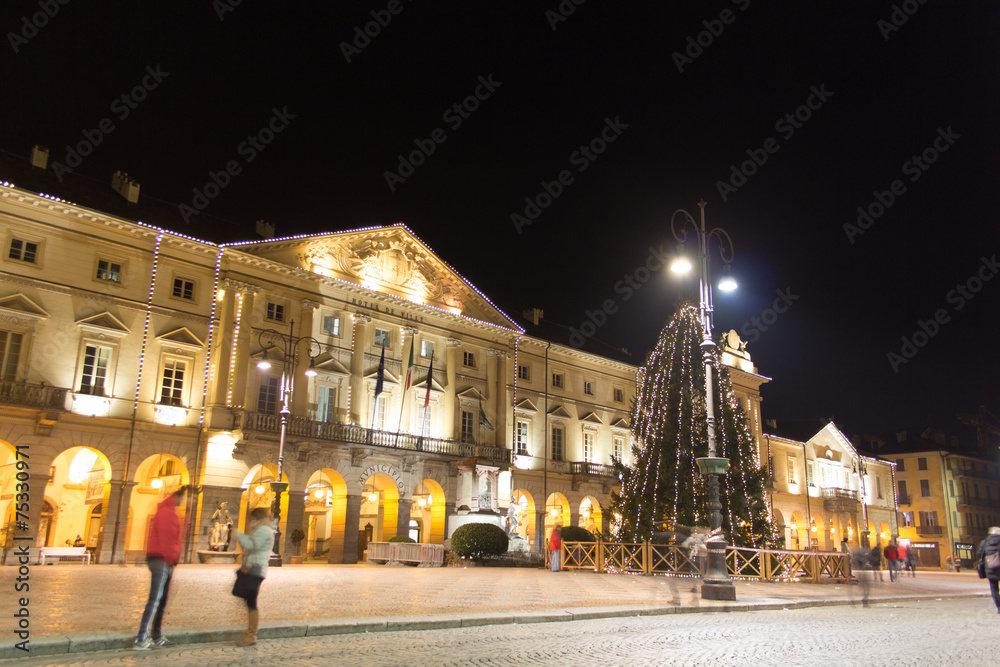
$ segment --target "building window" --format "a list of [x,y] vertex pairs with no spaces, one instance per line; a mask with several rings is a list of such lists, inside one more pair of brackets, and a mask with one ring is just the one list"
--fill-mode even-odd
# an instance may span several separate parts
[[389,330],[381,329],[376,328],[374,332],[374,347],[381,347],[385,348],[390,346],[390,334]]
[[560,373],[552,373],[552,387],[557,388],[563,388],[563,375]]
[[420,356],[424,358],[433,358],[434,356],[435,347],[434,342],[426,340],[421,340]]
[[387,397],[383,395],[380,395],[375,398],[375,418],[374,422],[376,430],[385,430],[386,411],[387,403]]
[[22,346],[22,334],[5,331],[0,331],[0,380],[7,381],[16,381],[17,375]]
[[468,410],[462,410],[461,429],[461,442],[466,443],[474,443],[475,412]]
[[318,398],[316,419],[320,422],[333,423],[337,422],[339,392],[337,387],[333,386],[320,385],[318,389]]
[[530,381],[530,367],[526,365],[518,365],[518,379],[526,381]]
[[814,462],[808,460],[807,465],[807,482],[808,486],[814,487],[815,483]]
[[564,432],[561,427],[553,427],[552,432],[551,445],[552,461],[563,461],[563,436]]
[[591,381],[584,381],[584,393],[588,395],[594,395],[594,383]]
[[924,479],[920,481],[920,488],[922,497],[929,497],[930,495],[929,480]]
[[80,385],[80,393],[101,396],[106,396],[105,390],[112,349],[104,346],[86,345],[84,353],[84,359]]
[[913,511],[909,512],[901,512],[900,514],[902,527],[913,527]]
[[796,473],[795,458],[792,456],[787,456],[786,462],[788,474],[788,484],[796,484]]
[[613,455],[616,460],[622,461],[623,457],[624,443],[624,438],[620,437],[614,437],[613,442]]
[[108,260],[99,260],[96,277],[99,280],[120,283],[122,271],[120,263],[112,262]]
[[593,433],[585,432],[583,435],[583,462],[593,462],[594,437]]
[[283,322],[285,317],[284,312],[284,306],[271,302],[267,302],[266,307],[266,319],[272,321]]
[[340,318],[333,315],[324,315],[322,322],[322,332],[331,336],[340,336]]
[[30,263],[35,263],[37,259],[38,249],[38,244],[14,238],[11,241],[9,252],[9,258]]
[[194,282],[192,281],[181,278],[174,278],[172,297],[188,300],[193,300],[194,296]]
[[881,480],[880,476],[875,478],[876,484],[876,495],[878,499],[882,499],[883,497]]
[[905,480],[897,480],[898,495],[901,503],[908,504],[907,484]]
[[904,472],[905,470],[905,464],[904,466],[905,460],[903,459],[896,459],[897,469],[898,472]]
[[515,448],[515,454],[520,455],[528,455],[529,423],[524,421],[518,421],[517,424]]
[[185,381],[187,362],[182,360],[169,359],[165,361],[161,385],[161,390],[160,403],[164,405],[177,406],[181,406]]
[[433,410],[433,405],[424,406],[422,402],[418,406],[418,423],[420,430],[419,435],[424,436],[431,436],[431,425]]
[[928,527],[938,525],[937,520],[937,511],[921,511],[919,513],[920,525]]
[[613,391],[613,400],[620,403],[624,401],[624,393],[623,389],[619,388],[615,388]]
[[463,365],[467,367],[474,368],[476,367],[475,353],[468,351],[463,351]]
[[954,498],[955,497],[955,493],[954,480],[950,479],[948,480],[949,488],[949,493],[950,497]]
[[928,469],[927,464],[927,458],[918,458],[917,462],[919,471],[925,471]]
[[270,414],[276,414],[277,410],[279,387],[279,377],[268,376],[261,379],[259,390],[257,411],[261,413]]

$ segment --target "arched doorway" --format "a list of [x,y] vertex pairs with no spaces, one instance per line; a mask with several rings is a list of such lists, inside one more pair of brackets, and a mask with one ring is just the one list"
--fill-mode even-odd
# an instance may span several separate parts
[[563,526],[571,525],[570,519],[571,515],[569,502],[563,494],[559,493],[551,493],[546,502],[545,525],[545,540],[548,540],[552,530],[556,525]]
[[[47,518],[45,531],[40,524],[39,537],[45,535],[45,546],[63,546],[67,540],[72,544],[78,535],[83,536],[91,529],[94,509],[100,505],[99,524],[103,526],[106,515],[107,502],[110,486],[111,466],[106,456],[98,450],[82,446],[75,446],[64,451],[53,460],[50,471],[50,480],[45,488],[45,499],[50,502],[50,510],[46,518],[43,504],[43,522]],[[99,529],[97,539],[93,546],[95,553],[100,553],[106,530]]]
[[802,514],[797,511],[793,512],[789,526],[789,548],[792,550],[802,550],[804,546],[808,546],[807,528],[804,523],[804,518]]
[[527,491],[523,489],[515,489],[511,494],[511,502],[514,506],[513,516],[517,523],[515,532],[528,542],[529,547],[534,544],[535,536],[536,512],[535,502],[531,494]]
[[358,551],[359,563],[363,558],[369,542],[381,542],[398,534],[397,527],[399,516],[399,490],[394,479],[383,473],[375,473],[364,481],[360,511]]
[[579,509],[579,514],[578,525],[583,528],[589,531],[597,537],[601,534],[602,528],[602,512],[599,504],[595,498],[589,496],[582,499]]
[[418,483],[413,492],[408,535],[419,542],[437,544],[442,544],[444,540],[446,524],[445,492],[439,483],[432,479],[423,479]]
[[[276,466],[268,463],[254,465],[245,477],[241,485],[243,491],[241,495],[238,529],[245,533],[249,513],[258,507],[264,507],[272,512],[275,494],[271,487],[271,483],[276,481]],[[288,510],[288,492],[282,493],[280,509],[280,523],[279,528],[283,536],[285,535]],[[283,472],[281,481],[288,483],[288,478]]]
[[306,562],[342,563],[346,508],[347,486],[342,476],[335,469],[323,468],[313,473],[308,480],[304,496],[303,530],[306,536],[300,552]]

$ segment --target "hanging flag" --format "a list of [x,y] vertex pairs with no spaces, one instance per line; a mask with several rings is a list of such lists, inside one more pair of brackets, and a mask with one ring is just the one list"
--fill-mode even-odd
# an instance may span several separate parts
[[431,391],[433,372],[433,356],[431,360],[428,373],[426,382],[427,386],[424,402],[424,407],[425,409],[429,406]]
[[411,385],[411,381],[414,364],[414,351],[413,349],[414,345],[411,340],[411,344],[405,384],[404,393],[404,397]]
[[377,379],[374,394],[376,399],[383,390],[384,381],[385,359],[385,346],[383,345],[377,373]]
[[481,401],[479,407],[480,419],[480,426],[481,426],[491,432],[495,430],[492,424],[488,420],[482,408]]

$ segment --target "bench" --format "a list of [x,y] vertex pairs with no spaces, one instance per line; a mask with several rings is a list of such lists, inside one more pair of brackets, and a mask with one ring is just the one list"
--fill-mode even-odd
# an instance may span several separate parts
[[90,564],[91,554],[85,547],[64,547],[39,547],[39,565],[44,565],[47,557],[64,558],[81,558],[85,559],[87,564]]

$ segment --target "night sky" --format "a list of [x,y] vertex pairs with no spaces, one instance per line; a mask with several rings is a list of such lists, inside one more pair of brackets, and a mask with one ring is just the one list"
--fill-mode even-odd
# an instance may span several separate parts
[[[708,226],[726,229],[736,249],[732,269],[741,289],[716,296],[716,329],[741,331],[760,373],[774,379],[763,388],[765,419],[802,420],[833,417],[848,433],[877,433],[930,424],[974,441],[974,431],[954,419],[983,405],[1000,416],[995,341],[1000,289],[996,190],[1000,103],[997,82],[1000,6],[985,2],[654,2],[423,3],[404,0],[339,3],[302,2],[86,3],[75,0],[10,0],[4,3],[0,150],[26,157],[33,143],[51,148],[50,162],[69,167],[74,146],[99,138],[71,173],[105,183],[120,168],[141,184],[141,196],[188,207],[169,220],[144,220],[186,233],[216,241],[253,238],[256,219],[270,220],[280,236],[403,222],[509,315],[537,306],[552,320],[577,329],[610,298],[613,307],[595,335],[642,360],[682,294],[682,282],[662,270],[648,273],[673,246],[670,215],[705,200]],[[712,241],[713,272],[722,268]]]

